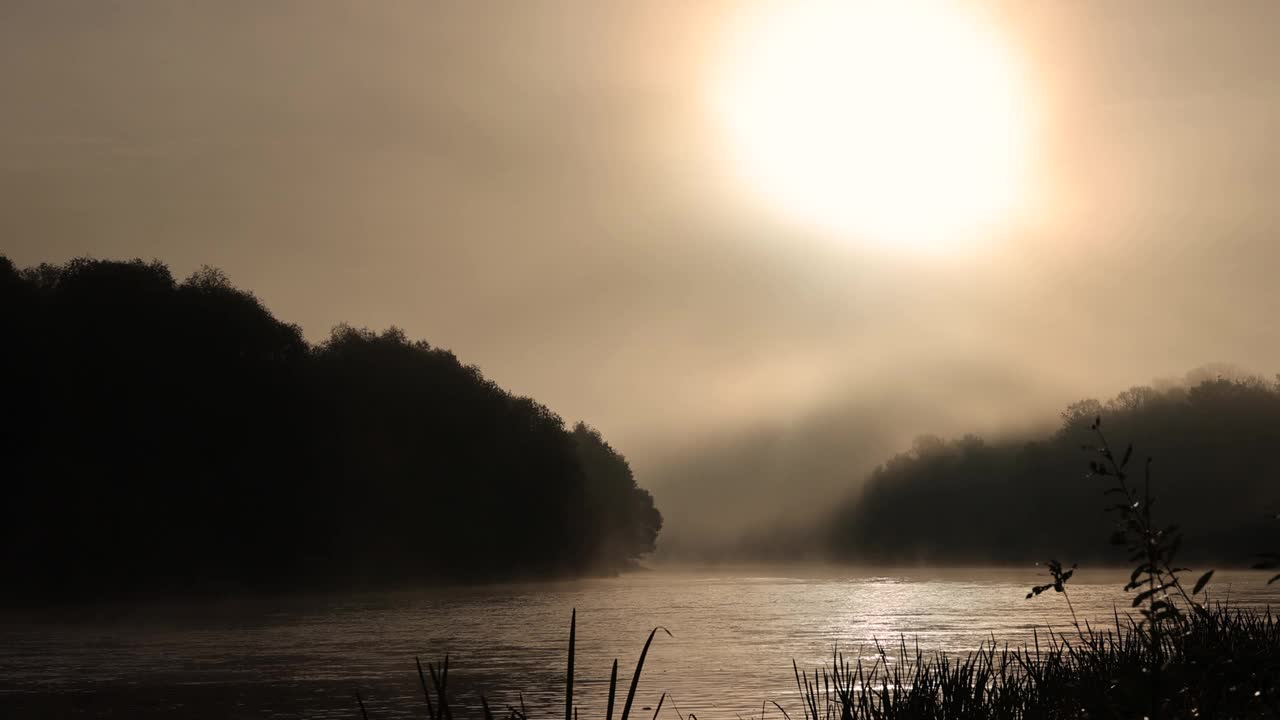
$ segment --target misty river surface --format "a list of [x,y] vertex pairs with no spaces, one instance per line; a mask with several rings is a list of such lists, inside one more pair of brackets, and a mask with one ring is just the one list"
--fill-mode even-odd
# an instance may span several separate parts
[[[1067,629],[1069,617],[1063,597],[1052,593],[1027,601],[1027,588],[1044,579],[1037,567],[1014,570],[873,570],[768,567],[663,570],[632,573],[619,578],[241,601],[76,614],[75,619],[0,615],[0,717],[359,718],[356,691],[363,695],[371,718],[426,717],[413,660],[451,658],[450,681],[459,706],[477,707],[480,690],[497,709],[524,701],[534,718],[562,717],[570,609],[578,608],[576,696],[583,718],[603,718],[611,661],[618,658],[621,699],[648,631],[659,624],[671,630],[653,640],[635,704],[647,720],[663,691],[668,693],[662,712],[696,713],[698,720],[758,716],[767,700],[798,710],[791,660],[803,670],[821,667],[837,647],[849,656],[874,654],[873,640],[917,642],[926,651],[968,652],[990,638],[1015,643],[1031,640],[1033,627]],[[1121,587],[1128,573],[1083,569],[1068,587],[1079,618],[1113,624],[1113,607],[1125,612],[1130,602]],[[1238,604],[1266,604],[1280,597],[1258,572],[1220,572],[1213,583],[1217,597]]]

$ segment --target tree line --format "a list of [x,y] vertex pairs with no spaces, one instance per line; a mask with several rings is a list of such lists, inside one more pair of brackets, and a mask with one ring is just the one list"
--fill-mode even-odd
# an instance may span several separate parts
[[1255,553],[1275,546],[1280,528],[1280,379],[1200,372],[1190,383],[1134,387],[1107,401],[1083,400],[1064,411],[1060,428],[1047,436],[989,443],[974,435],[948,441],[932,436],[919,438],[910,451],[897,455],[874,471],[860,490],[839,506],[826,527],[824,544],[836,559],[866,562],[1019,562],[1057,557],[1066,560],[1125,561],[1123,548],[1107,546],[1116,517],[1101,511],[1115,500],[1104,496],[1105,478],[1086,477],[1085,461],[1096,442],[1090,427],[1097,416],[1105,417],[1108,437],[1122,449],[1131,441],[1138,468],[1149,456],[1155,515],[1180,524],[1185,540],[1183,556],[1238,566],[1253,562]]
[[637,485],[626,459],[582,422],[570,428],[546,406],[506,391],[449,352],[409,338],[395,327],[381,333],[340,325],[320,344],[307,343],[299,327],[276,319],[253,294],[232,285],[220,270],[205,268],[178,282],[162,262],[79,260],[20,269],[0,255],[0,391],[4,409],[0,416],[0,553],[5,569],[4,595],[78,598],[151,590],[198,591],[245,587],[345,586],[437,580],[575,575],[624,567],[652,549],[663,521],[649,493]]

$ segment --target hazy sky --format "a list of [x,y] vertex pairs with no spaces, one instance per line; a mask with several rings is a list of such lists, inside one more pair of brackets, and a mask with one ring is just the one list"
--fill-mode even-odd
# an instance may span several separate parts
[[[467,0],[422,2],[9,0],[0,7],[0,250],[21,265],[85,256],[162,258],[181,276],[204,264],[218,266],[317,341],[338,321],[381,328],[393,323],[474,363],[503,385],[595,425],[628,457],[677,527],[718,502],[705,489],[726,478],[762,492],[741,494],[744,507],[782,487],[844,486],[920,432],[998,431],[1024,420],[1051,422],[1062,404],[1220,360],[1268,373],[1279,370],[1280,262],[1280,82],[1280,2],[1196,0],[1005,2],[984,7],[1024,76],[1035,118],[1033,213],[1022,223],[942,256],[901,253],[883,244],[839,241],[783,215],[738,178],[721,121],[710,108],[725,31],[748,1]],[[811,505],[827,491],[792,493],[768,511]]]

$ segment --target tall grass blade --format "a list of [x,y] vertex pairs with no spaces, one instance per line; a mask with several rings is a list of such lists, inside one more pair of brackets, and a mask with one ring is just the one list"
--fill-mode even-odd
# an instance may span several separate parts
[[430,720],[436,720],[436,716],[429,690],[423,671],[419,656],[415,656],[415,662],[419,679],[424,695],[425,700],[427,707]]
[[636,691],[646,657],[651,644],[658,630],[663,630],[670,638],[671,634],[665,627],[658,626],[654,628],[651,632],[643,648],[639,658],[635,672],[632,679],[627,697],[625,701],[620,720],[628,720]]
[[666,692],[664,691],[661,696],[659,702],[656,707],[653,716],[653,720],[657,720],[659,714],[666,697]]
[[618,664],[617,659],[614,659],[611,672],[608,696],[606,720],[612,720],[614,707],[617,681],[617,668]]
[[571,617],[571,627],[569,639],[566,685],[565,716],[565,720],[573,720],[573,696],[576,626],[576,608],[574,608]]

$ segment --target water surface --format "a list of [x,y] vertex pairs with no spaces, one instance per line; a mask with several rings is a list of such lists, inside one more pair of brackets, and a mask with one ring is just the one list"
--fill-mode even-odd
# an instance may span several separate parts
[[[498,708],[523,701],[535,717],[562,717],[568,626],[571,609],[578,608],[577,695],[583,718],[602,717],[610,665],[618,657],[620,684],[628,683],[642,644],[653,626],[665,626],[673,635],[656,638],[640,684],[637,707],[654,707],[663,691],[669,694],[663,712],[695,713],[700,720],[757,716],[769,699],[796,709],[792,659],[803,669],[820,667],[837,647],[848,655],[874,654],[874,640],[917,643],[927,651],[968,652],[987,640],[1016,643],[1030,640],[1033,628],[1069,629],[1070,615],[1060,594],[1024,599],[1029,586],[1042,580],[1038,568],[1012,570],[930,569],[860,571],[810,567],[665,569],[608,579],[253,600],[77,613],[75,618],[0,616],[0,717],[354,718],[356,691],[365,697],[371,718],[426,717],[413,660],[451,658],[450,685],[460,693],[458,704],[475,707],[481,690]],[[1068,587],[1079,619],[1113,624],[1113,612],[1128,609],[1124,572],[1082,570]],[[1214,584],[1218,598],[1237,603],[1266,603],[1280,596],[1259,573],[1219,572]]]

